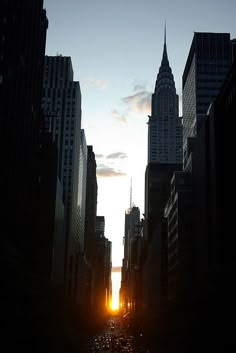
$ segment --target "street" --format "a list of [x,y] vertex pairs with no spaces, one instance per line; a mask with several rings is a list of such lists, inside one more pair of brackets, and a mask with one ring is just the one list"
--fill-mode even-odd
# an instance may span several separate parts
[[119,316],[113,316],[108,319],[104,328],[101,332],[92,337],[89,342],[88,352],[95,353],[95,352],[118,353],[147,353],[141,346],[137,346],[134,336],[130,335],[126,333],[121,320]]

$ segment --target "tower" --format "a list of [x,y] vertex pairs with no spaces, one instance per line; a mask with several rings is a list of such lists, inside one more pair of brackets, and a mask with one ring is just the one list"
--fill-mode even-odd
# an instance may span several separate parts
[[148,127],[148,163],[152,162],[167,163],[182,163],[182,122],[178,115],[178,96],[176,93],[175,82],[169,62],[167,53],[166,36],[166,30],[165,28],[163,54],[160,68],[156,79],[155,90],[152,96],[151,116],[149,116]]

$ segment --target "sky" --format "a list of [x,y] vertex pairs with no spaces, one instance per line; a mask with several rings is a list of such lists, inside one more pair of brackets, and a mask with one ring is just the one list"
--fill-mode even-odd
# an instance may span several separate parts
[[49,22],[46,45],[46,55],[56,55],[71,56],[74,73],[74,80],[80,82],[82,97],[82,127],[85,131],[87,145],[92,145],[96,156],[98,189],[98,203],[97,214],[105,217],[105,235],[112,243],[112,266],[122,266],[125,211],[130,207],[130,186],[132,177],[132,204],[140,208],[141,216],[144,211],[144,179],[147,162],[147,123],[150,112],[151,95],[154,91],[156,78],[160,65],[163,51],[164,29],[166,21],[167,53],[174,77],[181,110],[182,75],[194,32],[226,32],[231,34],[231,38],[236,38],[236,27],[235,22],[236,0],[88,0],[43,0]]

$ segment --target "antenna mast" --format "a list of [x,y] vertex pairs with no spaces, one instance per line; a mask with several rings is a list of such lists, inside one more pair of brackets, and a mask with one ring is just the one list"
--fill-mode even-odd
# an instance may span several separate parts
[[165,21],[164,34],[164,43],[166,46],[166,19]]
[[130,210],[132,207],[132,178],[131,176],[130,190]]

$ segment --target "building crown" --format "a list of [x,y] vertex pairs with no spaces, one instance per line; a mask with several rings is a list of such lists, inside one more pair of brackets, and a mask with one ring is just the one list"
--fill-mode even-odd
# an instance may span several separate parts
[[166,35],[166,26],[165,24],[164,35],[164,42],[162,59],[161,64],[157,77],[155,89],[155,92],[159,91],[159,89],[165,85],[165,86],[168,85],[175,89],[175,86],[174,79],[171,68],[169,64],[168,56],[167,52]]

